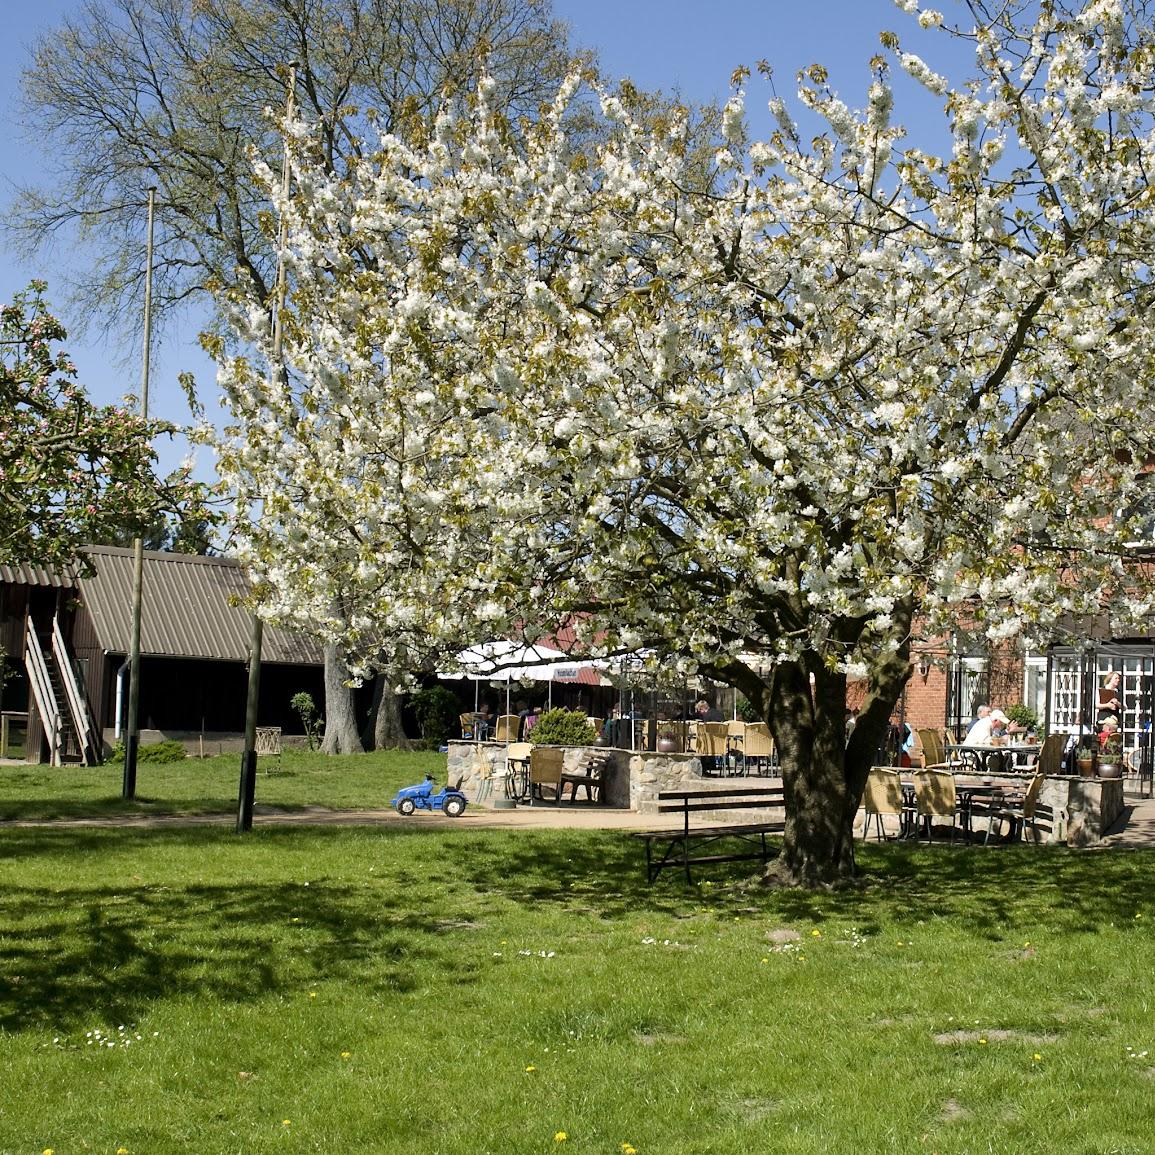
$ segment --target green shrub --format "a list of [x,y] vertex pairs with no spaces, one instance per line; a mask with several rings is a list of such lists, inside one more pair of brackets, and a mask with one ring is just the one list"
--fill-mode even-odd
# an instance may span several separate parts
[[[185,748],[179,741],[167,740],[158,743],[142,744],[138,747],[137,756],[138,763],[171,763],[183,761],[187,756]],[[120,741],[114,745],[108,759],[111,762],[123,762],[125,755],[124,742]]]
[[549,745],[580,746],[593,744],[596,738],[595,729],[587,722],[586,715],[579,711],[557,708],[548,711],[541,715],[536,724],[529,732],[529,740],[536,744]]
[[1007,707],[1003,710],[1010,722],[1018,724],[1027,730],[1037,732],[1039,725],[1039,718],[1036,712],[1026,705],[1016,704]]
[[765,721],[765,718],[761,717],[757,710],[749,700],[743,696],[739,696],[737,700],[736,711],[739,718],[746,723],[757,723]]
[[412,696],[410,704],[424,742],[435,748],[445,743],[451,735],[456,735],[459,729],[460,705],[455,695],[445,687],[436,685],[417,692]]
[[323,729],[323,722],[318,713],[314,700],[308,692],[302,691],[293,695],[290,700],[290,706],[300,717],[306,734],[309,751],[315,750],[320,743]]

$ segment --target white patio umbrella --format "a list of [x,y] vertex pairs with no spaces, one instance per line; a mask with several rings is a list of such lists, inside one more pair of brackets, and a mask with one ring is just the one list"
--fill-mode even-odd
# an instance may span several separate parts
[[554,663],[567,661],[567,656],[563,652],[541,644],[526,646],[507,639],[499,639],[467,648],[456,655],[454,661],[455,669],[437,673],[437,677],[447,680],[472,680],[475,684],[475,711],[478,704],[480,682],[504,682],[506,689],[506,714],[510,711],[511,683],[515,681],[549,681]]

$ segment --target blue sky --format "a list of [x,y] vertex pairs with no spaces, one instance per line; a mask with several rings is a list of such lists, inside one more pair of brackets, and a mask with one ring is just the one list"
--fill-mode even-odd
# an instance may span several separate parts
[[[684,99],[697,103],[729,96],[729,77],[736,66],[766,59],[773,65],[779,94],[792,95],[796,71],[816,61],[829,68],[832,84],[850,105],[860,107],[869,77],[867,62],[878,49],[878,31],[893,29],[918,51],[927,37],[889,0],[681,0],[555,0],[555,13],[570,25],[575,45],[596,48],[606,74],[617,77],[628,76],[638,87],[678,90]],[[0,23],[0,202],[9,201],[13,182],[44,179],[52,165],[23,134],[19,122],[19,76],[35,39],[81,7],[82,0],[40,0],[28,5],[5,0]],[[196,347],[196,318],[190,318],[179,327],[169,327],[153,348],[150,411],[179,422],[188,416],[176,379],[181,370],[194,371],[203,398],[215,398],[212,366]],[[140,387],[140,355],[128,339],[115,335],[92,334],[67,342],[83,381],[98,400],[111,401]],[[34,276],[48,280],[50,300],[59,304],[65,294],[52,288],[68,267],[69,253],[59,251],[27,264],[6,251],[0,270],[0,296],[7,300]],[[763,109],[768,94],[756,79],[749,86],[749,106]],[[165,465],[173,466],[185,450],[163,448]],[[202,453],[197,474],[211,478],[211,464]],[[931,111],[920,94],[916,120]],[[956,3],[946,0],[939,5],[949,16]],[[904,113],[900,92],[898,117]]]

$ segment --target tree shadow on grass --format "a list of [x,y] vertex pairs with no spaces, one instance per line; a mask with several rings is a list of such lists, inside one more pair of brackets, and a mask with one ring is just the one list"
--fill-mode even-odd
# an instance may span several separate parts
[[134,1021],[153,1000],[185,996],[239,1002],[295,993],[318,981],[354,982],[368,994],[404,994],[428,983],[432,974],[460,986],[478,981],[478,955],[462,943],[481,923],[509,919],[510,908],[610,921],[660,914],[673,918],[764,918],[781,924],[849,920],[866,934],[923,920],[956,920],[969,934],[994,940],[1023,932],[1093,933],[1112,924],[1134,926],[1155,860],[1153,851],[1072,852],[1062,848],[860,847],[861,887],[835,892],[781,891],[747,885],[751,870],[737,863],[689,886],[675,870],[647,885],[642,846],[621,831],[489,830],[411,824],[364,827],[281,826],[240,837],[219,828],[9,828],[0,838],[0,1030],[46,1026],[62,1030],[91,1021]]
[[609,919],[644,910],[684,916],[702,912],[703,904],[721,915],[763,914],[788,921],[851,920],[867,934],[881,925],[956,918],[973,935],[999,940],[1017,928],[1045,925],[1061,933],[1092,932],[1105,926],[1129,924],[1146,901],[1155,850],[1072,851],[1064,847],[907,846],[892,844],[859,848],[859,885],[829,892],[762,888],[756,868],[741,863],[695,870],[695,882],[688,885],[677,868],[665,871],[652,886],[645,881],[644,853],[638,842],[618,832],[519,832],[515,840],[487,843],[453,856],[463,876],[475,885],[498,891],[515,901],[582,907]]
[[[242,839],[213,827],[166,828],[9,829],[0,840],[0,1031],[45,1026],[65,1030],[90,1021],[125,1022],[139,1018],[144,1007],[157,999],[190,996],[233,1003],[296,993],[318,982],[354,982],[366,996],[402,994],[426,985],[431,967],[458,986],[477,981],[476,962],[454,945],[471,927],[468,894],[435,895],[426,873],[409,867],[403,848],[387,846],[379,873],[349,879],[348,843],[354,841],[370,863],[381,836],[326,828],[284,829]],[[335,872],[326,861],[326,850],[340,851],[345,859]]]

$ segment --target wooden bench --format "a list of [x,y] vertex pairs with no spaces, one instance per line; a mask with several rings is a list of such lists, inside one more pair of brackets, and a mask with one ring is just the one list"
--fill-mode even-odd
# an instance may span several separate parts
[[560,778],[560,788],[558,792],[558,801],[563,800],[567,785],[571,790],[571,802],[577,803],[577,789],[582,786],[586,792],[587,802],[602,802],[603,776],[613,763],[612,755],[602,752],[584,755],[580,769],[571,772],[563,771]]
[[784,796],[782,786],[774,787],[746,787],[718,790],[698,789],[663,791],[658,793],[658,814],[681,813],[683,820],[681,828],[635,832],[631,835],[645,842],[647,879],[651,884],[663,869],[670,866],[683,867],[687,882],[692,881],[691,869],[694,865],[748,860],[766,862],[778,852],[767,843],[767,835],[781,835],[785,828],[785,816],[768,821],[691,827],[691,814],[748,809],[784,809]]

